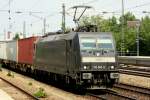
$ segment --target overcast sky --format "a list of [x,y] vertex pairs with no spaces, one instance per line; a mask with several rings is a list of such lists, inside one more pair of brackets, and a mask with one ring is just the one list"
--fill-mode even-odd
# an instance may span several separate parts
[[[0,0],[0,39],[1,41],[4,37],[4,29],[7,33],[7,31],[18,32],[22,32],[23,30],[23,23],[25,20],[26,24],[26,32],[28,35],[32,35],[34,33],[42,33],[43,26],[43,22],[42,18],[46,18],[47,26],[47,31],[55,31],[61,28],[61,19],[62,3],[65,3],[67,12],[68,12],[70,16],[66,15],[66,20],[67,26],[74,26],[74,22],[72,21],[73,11],[73,10],[68,9],[71,7],[77,5],[85,4],[93,7],[93,9],[89,10],[88,10],[86,14],[88,15],[101,14],[99,13],[104,11],[111,12],[118,12],[114,14],[111,14],[113,13],[103,15],[104,18],[107,18],[112,16],[113,15],[117,17],[120,16],[121,12],[121,1],[123,0],[10,0],[10,7],[9,6],[9,0]],[[124,0],[125,2],[125,12],[130,11],[132,12],[139,18],[146,15],[147,14],[143,14],[142,11],[149,11],[150,13],[150,0]],[[7,10],[10,8],[11,12],[10,16],[11,16],[10,25],[9,24],[9,19],[8,21],[9,16],[8,11],[4,11],[2,10]],[[23,13],[17,14],[18,13],[14,13],[18,11],[24,12]],[[38,12],[40,13],[35,13],[29,14],[29,12]],[[40,18],[41,16],[41,20]]]

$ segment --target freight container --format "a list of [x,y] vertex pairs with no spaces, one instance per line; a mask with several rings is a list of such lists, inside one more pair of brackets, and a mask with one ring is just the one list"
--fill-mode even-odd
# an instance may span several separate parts
[[35,41],[39,38],[37,37],[29,37],[31,38],[27,38],[19,40],[18,41],[18,63],[29,64],[33,64],[34,49],[34,45]]
[[6,52],[7,60],[17,62],[18,60],[18,41],[14,40],[16,41],[8,41],[6,44]]
[[6,42],[4,41],[0,41],[0,59],[3,60],[7,59],[6,54]]

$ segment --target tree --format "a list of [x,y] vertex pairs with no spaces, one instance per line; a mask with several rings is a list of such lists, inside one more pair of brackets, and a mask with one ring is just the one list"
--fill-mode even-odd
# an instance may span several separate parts
[[[80,21],[80,25],[86,26],[87,25],[97,25],[98,29],[98,31],[105,32],[112,32],[116,41],[117,52],[121,50],[121,38],[122,22],[122,15],[119,19],[119,21],[116,20],[118,19],[114,16],[108,19],[105,19],[98,15],[94,16],[84,16]],[[136,20],[136,17],[130,12],[129,12],[124,15],[124,25],[125,41],[125,51],[136,51],[136,35],[137,33],[136,28],[131,28],[127,26],[127,21],[132,21]],[[146,16],[139,21],[141,21],[140,32],[140,55],[150,55],[150,17]]]
[[140,33],[140,47],[141,55],[148,55],[146,56],[150,55],[150,17],[146,16],[147,17],[142,18],[141,22]]
[[14,38],[12,39],[15,40],[19,40],[20,38],[18,33],[16,33]]

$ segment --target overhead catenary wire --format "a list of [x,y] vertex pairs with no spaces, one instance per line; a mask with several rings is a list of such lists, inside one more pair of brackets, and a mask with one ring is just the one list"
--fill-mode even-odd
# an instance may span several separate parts
[[[147,3],[136,5],[132,7],[124,8],[124,10],[130,10],[135,9],[141,7],[150,5],[150,2],[147,2]],[[121,12],[121,8],[120,10],[116,10],[113,12]]]
[[[109,12],[105,11],[94,10],[96,9],[93,10],[98,13],[99,15],[99,13],[103,15],[105,14],[109,14],[112,13],[114,15],[121,15],[121,13],[122,9],[110,11],[107,11]],[[124,10],[129,10],[129,11],[133,9],[135,9],[141,7],[150,5],[150,2],[146,2],[148,3],[145,3],[133,6],[132,7],[124,8]],[[133,11],[131,12],[138,13],[144,13],[141,11],[142,12],[139,11]],[[94,2],[95,1],[97,0],[90,0]],[[106,13],[104,12],[108,12]]]
[[0,7],[0,9],[3,9],[9,6],[9,4],[14,0],[8,0],[7,3],[6,3]]
[[36,0],[32,5],[30,8],[32,9],[36,7],[40,0]]
[[132,7],[128,8],[126,8],[126,10],[129,9],[134,9],[139,7],[146,6],[150,5],[150,2],[142,4]]
[[84,5],[91,4],[97,1],[100,1],[98,0],[91,0],[85,3],[82,4]]
[[[114,15],[112,16],[117,15],[121,15],[121,11],[123,9],[118,10],[110,11],[108,13],[107,10],[105,14],[105,11],[100,11],[96,10],[98,11],[95,10],[93,10],[99,14],[100,12],[101,15],[108,14],[112,13]],[[129,10],[130,13],[133,8],[134,9],[141,7],[150,5],[150,2],[146,2],[148,3],[145,3],[133,6],[132,7],[124,8],[124,10]],[[132,11],[134,13],[143,13],[143,11]],[[95,0],[93,0],[93,1],[94,1]]]
[[[142,7],[142,6],[146,6],[149,5],[149,3],[144,3],[144,4],[136,5],[137,6],[129,7],[129,8],[125,8],[125,9],[129,9],[130,8],[131,10],[132,8],[135,9],[135,8],[138,8],[140,6]],[[89,0],[86,2],[86,1],[84,1],[85,2],[85,4],[91,4],[91,3],[94,3],[97,2],[98,0]],[[115,12],[113,11],[111,12],[111,11],[108,12],[108,15],[110,13],[114,15],[120,14],[120,12]],[[96,13],[104,13],[100,11]],[[11,10],[11,13],[16,13]],[[28,11],[25,11],[26,13],[28,13]],[[37,3],[39,0],[36,0]],[[39,20],[38,21],[34,21],[34,22],[38,22]],[[13,0],[10,0],[10,1],[13,1]],[[2,12],[3,12],[3,9]],[[5,12],[5,10],[4,11]],[[6,11],[8,11],[6,10]],[[71,14],[70,15],[71,16]],[[34,4],[35,4],[35,3]],[[81,4],[81,3],[80,3]],[[70,13],[70,12],[69,12]],[[92,12],[93,13],[93,12]],[[113,12],[114,12],[114,13]],[[91,14],[91,13],[90,14]],[[38,15],[38,14],[37,14]],[[46,16],[46,15],[45,15]],[[31,21],[30,22],[31,22]]]

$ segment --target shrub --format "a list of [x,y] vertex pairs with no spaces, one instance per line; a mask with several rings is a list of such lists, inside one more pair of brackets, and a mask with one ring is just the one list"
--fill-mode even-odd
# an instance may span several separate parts
[[34,96],[38,97],[39,98],[45,98],[47,95],[43,88],[39,88],[39,89],[35,94],[34,92]]
[[32,82],[29,82],[28,85],[31,86],[32,84]]
[[14,73],[13,73],[10,71],[8,71],[7,76],[9,76],[13,78],[14,78]]
[[7,76],[12,76],[11,73],[11,71],[8,71]]

